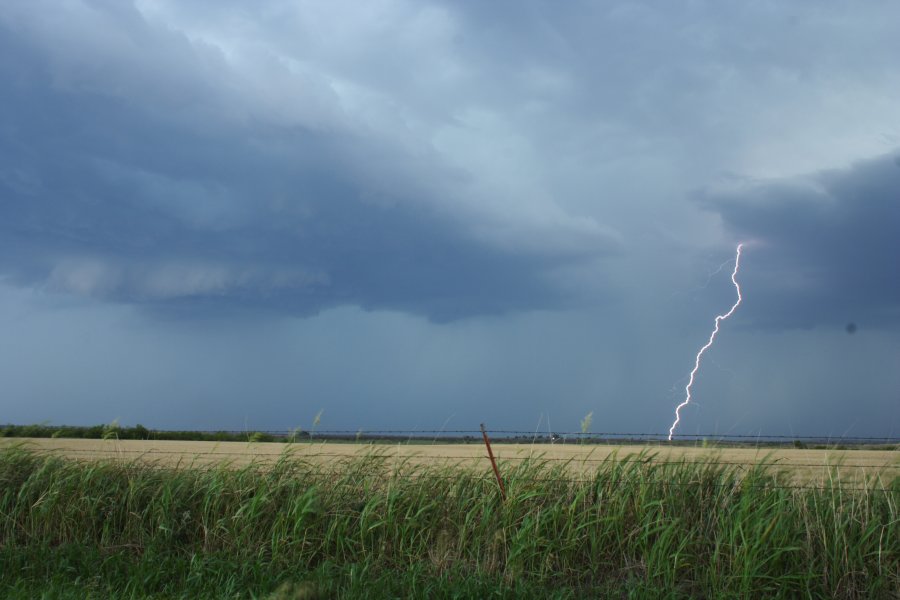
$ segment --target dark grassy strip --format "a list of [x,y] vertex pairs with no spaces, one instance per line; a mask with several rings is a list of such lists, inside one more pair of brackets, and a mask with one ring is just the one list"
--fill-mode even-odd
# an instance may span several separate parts
[[[280,432],[266,431],[182,431],[149,429],[140,424],[129,427],[115,423],[90,426],[76,426],[39,424],[19,425],[0,425],[0,438],[44,438],[195,441],[234,442],[276,442],[289,443],[326,440],[333,442],[378,443],[436,443],[483,444],[480,435],[462,435],[463,432],[366,432],[302,431],[298,429]],[[849,450],[854,449],[881,450],[900,450],[900,444],[887,438],[852,438],[829,440],[774,438],[754,438],[749,436],[700,438],[686,437],[670,442],[656,435],[644,434],[597,435],[589,433],[571,433],[562,438],[554,434],[549,435],[517,432],[501,432],[492,440],[496,443],[634,445],[663,444],[670,446],[781,448]]]
[[299,439],[309,439],[309,433],[304,434],[298,438],[296,434],[293,439],[288,436],[276,436],[266,432],[244,432],[222,431],[213,432],[197,431],[169,431],[151,430],[139,424],[131,427],[124,427],[114,423],[89,426],[46,425],[42,424],[16,425],[9,424],[0,426],[0,438],[48,438],[93,439],[146,440],[205,441],[237,441],[244,442],[299,441]]
[[599,466],[591,481],[570,481],[561,467],[535,461],[503,465],[510,499],[502,503],[491,480],[479,473],[407,466],[396,472],[377,456],[336,465],[330,470],[287,457],[273,468],[165,469],[134,463],[80,463],[8,448],[0,452],[0,597],[192,598],[439,597],[598,597],[609,596],[693,598],[895,598],[900,596],[900,481],[872,482],[873,490],[797,489],[781,485],[776,471],[763,467],[746,471],[733,465],[607,461]]

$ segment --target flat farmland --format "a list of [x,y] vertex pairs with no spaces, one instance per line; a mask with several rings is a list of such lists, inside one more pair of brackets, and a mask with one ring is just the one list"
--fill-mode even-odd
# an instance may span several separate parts
[[[471,470],[491,470],[485,448],[482,444],[364,443],[345,443],[329,441],[293,443],[218,442],[21,438],[0,439],[0,447],[18,445],[35,452],[80,460],[109,460],[148,463],[166,467],[207,467],[225,465],[236,467],[273,464],[284,456],[320,465],[323,470],[340,467],[350,461],[374,455],[391,465],[410,468],[431,466],[438,467],[454,466]],[[657,463],[687,462],[719,464],[747,468],[764,463],[776,471],[786,473],[792,481],[805,484],[823,483],[836,477],[843,483],[858,483],[878,479],[887,483],[900,475],[900,452],[888,450],[817,450],[786,448],[708,448],[658,445],[627,445],[519,444],[493,443],[493,450],[502,468],[510,468],[527,460],[563,467],[574,476],[586,476],[606,460],[624,461],[647,460]]]

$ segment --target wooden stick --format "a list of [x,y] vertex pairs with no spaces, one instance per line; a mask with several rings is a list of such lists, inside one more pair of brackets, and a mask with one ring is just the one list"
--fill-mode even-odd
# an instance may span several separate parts
[[481,424],[481,429],[488,454],[503,500],[506,501],[506,492],[499,470],[494,457],[491,446],[484,424]]

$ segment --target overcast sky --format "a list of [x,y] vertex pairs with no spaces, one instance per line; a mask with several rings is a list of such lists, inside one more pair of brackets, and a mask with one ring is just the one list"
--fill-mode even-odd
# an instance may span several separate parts
[[578,430],[581,417],[592,411],[594,432],[667,432],[699,348],[736,298],[730,276],[737,243],[745,242],[739,277],[745,299],[706,355],[679,433],[900,436],[900,39],[898,2],[784,1],[551,2],[305,1],[8,0],[0,8],[0,423],[139,423],[155,428],[308,429],[321,410],[320,429],[471,429]]

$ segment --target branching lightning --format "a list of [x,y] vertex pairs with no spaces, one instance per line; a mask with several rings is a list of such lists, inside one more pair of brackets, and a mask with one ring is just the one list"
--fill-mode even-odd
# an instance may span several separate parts
[[742,302],[741,288],[736,278],[739,270],[741,253],[743,246],[743,242],[737,246],[735,263],[731,278],[737,292],[737,300],[728,312],[715,318],[715,325],[708,341],[699,351],[696,356],[694,368],[690,373],[689,380],[685,388],[686,399],[677,406],[675,411],[676,417],[669,431],[668,440],[671,441],[675,430],[680,420],[680,410],[691,402],[691,390],[700,367],[702,355],[712,346],[719,331],[720,322],[731,316]]

